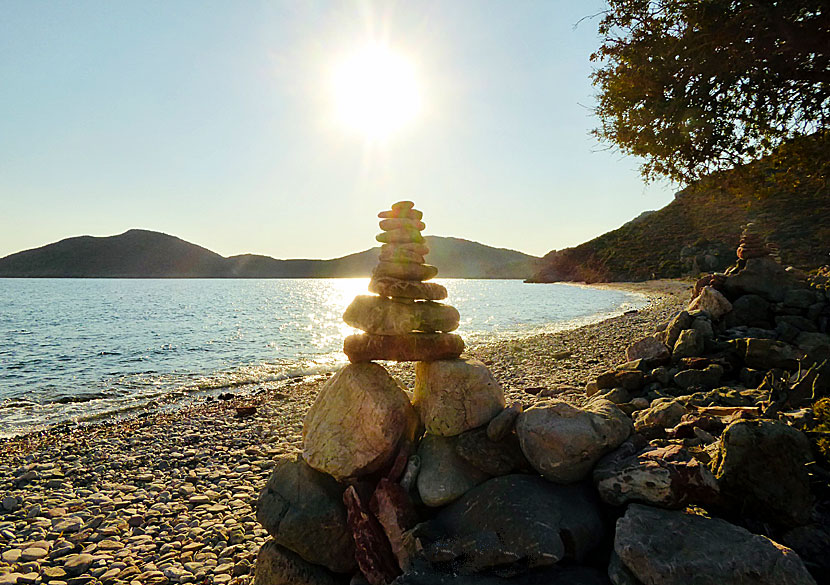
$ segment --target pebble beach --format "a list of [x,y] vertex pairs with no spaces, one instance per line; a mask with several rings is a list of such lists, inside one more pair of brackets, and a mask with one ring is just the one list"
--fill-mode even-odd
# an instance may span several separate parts
[[[0,585],[50,583],[56,585],[201,583],[252,584],[256,555],[268,536],[255,518],[255,503],[276,461],[301,452],[303,419],[327,375],[237,389],[234,399],[205,401],[193,406],[128,419],[85,426],[67,425],[0,441]],[[507,403],[519,401],[528,406],[543,398],[554,397],[580,404],[585,383],[624,360],[625,347],[666,321],[689,301],[690,281],[653,281],[648,283],[605,285],[645,294],[650,300],[644,309],[574,329],[488,343],[467,348],[466,355],[483,361],[503,387]],[[388,369],[404,386],[411,387],[415,378],[412,364],[394,364]],[[255,407],[255,413],[240,417],[238,407]]]

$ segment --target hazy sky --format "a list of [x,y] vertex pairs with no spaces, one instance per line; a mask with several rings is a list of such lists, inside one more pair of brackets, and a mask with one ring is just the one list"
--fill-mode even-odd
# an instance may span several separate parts
[[[370,247],[378,230],[376,213],[396,200],[412,199],[423,212],[428,234],[455,236],[536,254],[575,245],[621,225],[644,210],[660,208],[673,198],[671,185],[643,186],[634,159],[603,150],[588,133],[593,126],[589,54],[597,48],[596,19],[579,20],[604,8],[604,2],[555,0],[525,1],[448,0],[391,2],[229,1],[2,1],[0,10],[0,256],[76,235],[112,235],[136,227],[167,232],[226,255],[251,252],[282,258],[331,258]],[[409,62],[417,81],[421,111],[402,128],[379,143],[343,124],[335,114],[338,99],[330,82],[342,60],[370,42],[382,42]]]

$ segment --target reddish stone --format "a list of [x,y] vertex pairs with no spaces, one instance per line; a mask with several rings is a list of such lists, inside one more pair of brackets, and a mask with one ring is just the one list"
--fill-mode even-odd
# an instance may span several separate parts
[[384,231],[391,231],[401,229],[420,231],[424,230],[426,226],[422,221],[405,218],[388,218],[380,221],[379,224],[380,229]]
[[391,548],[400,568],[404,569],[409,566],[410,562],[406,547],[403,542],[403,533],[417,525],[418,519],[412,501],[407,492],[400,484],[382,478],[379,483],[370,501],[370,509],[380,523],[389,541]]
[[362,334],[348,336],[344,341],[344,352],[352,363],[356,363],[376,360],[405,361],[431,361],[458,358],[464,350],[464,340],[458,335],[447,333],[410,333],[403,335],[386,336],[382,335]]
[[343,495],[343,500],[347,510],[347,522],[353,534],[355,545],[355,557],[362,573],[370,585],[386,585],[395,579],[401,572],[398,566],[389,541],[380,522],[376,519],[360,498],[354,486],[348,486]]

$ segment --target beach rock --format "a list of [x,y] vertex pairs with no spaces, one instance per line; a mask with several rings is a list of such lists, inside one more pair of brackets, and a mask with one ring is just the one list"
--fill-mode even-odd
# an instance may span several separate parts
[[460,316],[455,307],[429,301],[398,301],[379,296],[359,295],[349,304],[342,318],[347,324],[372,334],[383,335],[396,335],[409,333],[414,331],[435,332],[450,332],[458,327]]
[[775,585],[816,585],[799,558],[793,551],[770,540],[722,520],[671,510],[665,510],[632,503],[623,517],[617,521],[614,550],[624,565],[640,582],[664,585],[719,585],[730,584]]
[[303,425],[304,459],[311,467],[328,474],[340,481],[376,471],[392,460],[400,444],[413,440],[417,422],[417,416],[404,390],[381,366],[372,363],[348,364],[325,383],[307,414]]
[[607,577],[600,571],[594,568],[578,566],[568,566],[560,567],[555,565],[545,568],[536,569],[528,573],[510,578],[505,578],[484,574],[462,575],[440,571],[425,563],[421,563],[394,581],[392,585],[608,585]]
[[438,275],[438,269],[434,266],[425,264],[386,262],[379,262],[371,274],[375,277],[390,277],[404,280],[423,281],[429,280]]
[[425,229],[425,225],[422,221],[413,219],[398,217],[400,218],[386,218],[379,222],[380,229],[384,231],[391,231],[401,229],[413,231],[421,231]]
[[516,419],[523,410],[523,405],[519,402],[515,402],[507,407],[495,416],[488,424],[486,433],[488,438],[492,441],[501,441],[507,434],[511,433],[514,427]]
[[377,235],[376,239],[378,242],[391,244],[406,243],[417,243],[421,244],[425,242],[424,238],[418,230],[399,229],[387,231]]
[[510,475],[492,479],[471,490],[458,500],[440,512],[428,526],[438,537],[432,545],[425,543],[424,548],[429,559],[430,549],[440,548],[442,561],[454,560],[454,566],[460,574],[476,573],[497,566],[502,574],[518,574],[530,568],[552,565],[566,558],[580,562],[602,541],[604,529],[593,490],[582,485],[562,486],[549,483],[537,476]]
[[548,480],[559,483],[570,483],[585,478],[601,456],[619,446],[632,432],[631,420],[611,402],[597,399],[584,409],[577,408],[565,402],[553,401],[529,408],[519,416],[516,429],[523,453],[531,465]]
[[670,321],[665,331],[664,343],[670,348],[674,347],[681,332],[691,326],[693,318],[689,314],[687,311],[682,311]]
[[817,332],[818,329],[814,322],[804,317],[797,315],[778,315],[775,319],[776,325],[780,325],[783,323],[790,327],[793,327],[803,332]]
[[480,427],[456,436],[456,453],[465,461],[476,468],[491,476],[505,475],[519,469],[528,467],[517,438],[512,432],[496,442],[488,438],[488,427]]
[[280,546],[272,540],[268,540],[261,548],[257,556],[254,585],[342,585],[342,580],[322,567],[309,563],[293,552]]
[[722,434],[719,450],[712,466],[723,494],[744,515],[786,526],[795,526],[806,524],[809,519],[812,500],[810,492],[809,477],[805,464],[813,459],[809,441],[803,433],[781,422],[766,420],[742,420],[729,425]]
[[635,342],[626,349],[626,360],[631,361],[642,359],[646,360],[655,364],[669,360],[671,356],[669,349],[662,341],[653,336],[649,336]]
[[783,534],[781,538],[781,543],[795,551],[806,565],[810,568],[814,577],[823,576],[826,582],[826,576],[830,574],[830,532],[818,524],[810,524],[792,529]]
[[13,512],[20,506],[20,502],[18,497],[9,495],[3,497],[0,505],[4,511],[9,512]]
[[653,401],[649,408],[635,412],[634,427],[638,432],[648,429],[663,429],[676,426],[687,412],[686,408],[679,400],[667,399],[662,399]]
[[388,277],[380,277],[374,276],[370,281],[368,288],[369,291],[387,297],[430,300],[441,300],[447,298],[448,294],[446,288],[440,284],[405,280]]
[[807,309],[816,302],[817,299],[814,290],[806,289],[790,289],[785,292],[783,300],[784,305],[788,307],[803,309]]
[[618,369],[609,371],[599,375],[596,380],[596,385],[599,390],[610,389],[620,387],[630,391],[635,391],[640,389],[644,385],[645,376],[643,371]]
[[680,508],[692,503],[705,505],[716,500],[718,493],[718,485],[710,470],[695,459],[679,445],[670,445],[663,447],[648,446],[640,450],[629,440],[618,449],[602,458],[594,468],[593,479],[602,500],[608,504],[618,506],[631,502],[638,502],[665,508]]
[[696,298],[692,300],[686,311],[702,310],[707,311],[713,320],[719,320],[727,313],[732,310],[732,305],[724,295],[712,286],[707,286],[702,288],[701,292]]
[[80,554],[75,554],[67,557],[63,564],[63,568],[69,576],[78,576],[84,573],[91,566],[95,559],[91,554],[82,553]]
[[456,360],[423,361],[416,364],[413,402],[428,433],[445,436],[453,436],[488,423],[495,416],[505,408],[504,394],[501,387],[484,364],[476,360],[468,359],[454,359]]
[[370,500],[370,509],[381,525],[389,541],[391,549],[401,570],[410,565],[409,555],[404,542],[404,535],[406,531],[414,527],[418,520],[418,517],[407,489],[401,485],[385,478],[381,478]]
[[675,359],[699,356],[704,352],[704,338],[694,329],[683,329],[680,333],[674,346],[672,354]]
[[283,460],[278,463],[271,475],[257,502],[257,519],[278,544],[295,552],[308,562],[325,566],[332,571],[342,573],[352,571],[356,566],[354,558],[354,544],[346,522],[346,511],[342,501],[343,490],[332,477],[314,470],[299,457],[296,461]]
[[729,327],[734,327],[742,325],[753,327],[769,328],[770,324],[769,317],[770,303],[759,295],[750,294],[738,297],[732,304],[732,310],[725,318],[725,324]]
[[354,486],[349,486],[344,493],[344,503],[347,509],[348,522],[353,534],[355,545],[356,559],[362,573],[369,585],[386,585],[395,579],[401,572],[398,566],[389,542],[381,525],[358,494]]
[[415,482],[421,499],[427,506],[436,507],[445,505],[455,500],[471,489],[491,477],[464,460],[456,453],[456,438],[425,434],[420,443],[418,451],[422,466]]
[[782,302],[788,289],[804,287],[802,283],[771,258],[766,257],[762,258],[753,258],[746,260],[745,267],[736,273],[726,277],[723,285],[723,289],[729,297],[734,298],[747,294],[756,294],[770,301]]
[[673,379],[676,384],[682,389],[699,388],[708,389],[715,388],[719,383],[724,373],[724,368],[718,364],[712,364],[701,370],[697,369],[692,369],[682,370],[676,374]]
[[449,333],[412,333],[401,335],[389,336],[366,334],[350,335],[344,339],[344,352],[352,363],[366,362],[374,360],[407,361],[426,361],[445,360],[458,358],[464,350],[464,342],[460,336]]
[[780,368],[793,370],[798,368],[801,353],[794,347],[786,343],[769,339],[748,338],[743,343],[745,348],[744,361],[748,367],[763,370],[768,370],[772,368]]

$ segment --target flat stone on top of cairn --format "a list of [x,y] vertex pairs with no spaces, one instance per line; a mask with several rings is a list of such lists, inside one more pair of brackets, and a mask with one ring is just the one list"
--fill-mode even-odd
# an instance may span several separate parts
[[409,201],[401,201],[392,205],[390,210],[379,212],[381,233],[375,238],[384,244],[368,289],[377,295],[357,296],[347,309],[343,317],[345,322],[365,332],[347,337],[344,342],[344,352],[353,363],[377,360],[404,361],[431,361],[458,358],[465,347],[461,337],[449,333],[458,327],[460,316],[455,308],[435,301],[446,298],[448,292],[442,285],[425,282],[438,275],[438,268],[425,263],[425,256],[430,252],[420,231],[426,227],[422,220],[423,214]]

